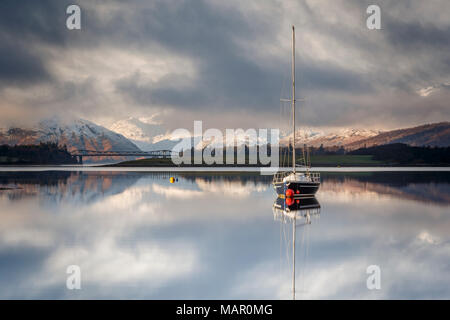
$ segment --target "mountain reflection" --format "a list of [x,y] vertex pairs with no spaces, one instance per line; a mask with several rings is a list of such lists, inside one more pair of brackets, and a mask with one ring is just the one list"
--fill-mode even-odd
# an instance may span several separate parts
[[418,201],[446,205],[450,204],[450,172],[429,172],[425,173],[417,172],[406,173],[386,172],[370,172],[368,173],[322,174],[323,182],[321,188],[324,192],[354,195],[368,195],[373,194]]
[[[132,172],[0,172],[0,186],[10,186],[0,191],[0,298],[85,298],[272,299],[292,299],[292,275],[296,276],[296,298],[389,298],[450,297],[449,250],[450,218],[448,214],[448,191],[450,180],[448,173],[426,173],[322,174],[323,182],[316,201],[303,199],[298,203],[275,202],[270,177],[253,174],[206,175]],[[366,266],[379,263],[383,274],[382,291],[372,292],[365,289]],[[66,267],[73,264],[79,265],[83,274],[82,291],[70,291],[65,288]],[[292,273],[292,224],[293,219],[297,227],[296,272]],[[169,183],[170,175],[175,175],[179,182]],[[320,222],[315,220],[314,210],[320,212]],[[280,253],[280,241],[286,239],[285,247]]]
[[[14,191],[3,192],[12,200],[35,196],[51,198],[55,201],[69,200],[80,201],[95,201],[102,197],[121,193],[142,179],[150,178],[156,181],[165,181],[170,177],[169,173],[106,172],[75,172],[55,171],[53,172],[0,172],[0,186],[16,186]],[[337,174],[327,173],[322,174],[323,183],[320,190],[324,194],[346,194],[350,196],[375,195],[392,197],[446,205],[450,204],[450,173],[446,172],[434,173],[412,173],[373,172],[369,173],[341,173]],[[233,197],[249,197],[252,193],[264,192],[270,189],[271,177],[254,174],[228,175],[204,175],[183,174],[179,176],[186,182],[181,189],[180,185],[164,186],[160,184],[153,185],[153,192],[174,198],[200,197],[209,194],[217,194]]]

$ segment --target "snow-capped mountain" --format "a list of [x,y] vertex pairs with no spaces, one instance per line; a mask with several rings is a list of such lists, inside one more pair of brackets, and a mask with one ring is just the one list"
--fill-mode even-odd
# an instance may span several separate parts
[[[121,134],[145,151],[158,150],[171,150],[180,142],[182,137],[175,136],[171,133],[166,131],[161,124],[155,121],[153,117],[147,119],[130,117],[130,118],[118,121],[108,128]],[[359,129],[344,129],[334,133],[329,133],[313,128],[302,128],[296,132],[296,138],[299,145],[305,143],[311,146],[319,147],[322,143],[324,147],[331,146],[342,146],[360,140],[369,138],[379,134],[380,131]],[[254,141],[248,141],[248,137],[241,133],[236,136],[236,140],[232,142],[227,142],[227,144],[234,143],[238,146],[248,143],[262,145],[266,143],[265,139],[258,138]],[[213,139],[204,139],[200,143],[192,138],[190,145],[197,149],[201,149],[207,147],[222,147]],[[292,134],[280,137],[280,145],[288,145],[290,139],[292,139]]]
[[[56,142],[61,146],[66,145],[70,152],[77,150],[92,150],[105,151],[109,150],[122,151],[139,151],[140,149],[122,135],[105,128],[90,121],[82,119],[64,120],[56,117],[42,121],[32,128],[11,128],[0,131],[0,144],[19,145],[32,144],[38,144],[41,142]],[[99,159],[90,158],[85,160],[104,160],[107,158]]]
[[38,127],[39,141],[52,141],[57,142],[61,145],[66,144],[69,151],[76,150],[100,150],[105,151],[109,150],[126,151],[139,151],[139,148],[119,133],[110,130],[104,127],[87,120],[81,119],[77,119],[69,121],[62,121],[57,118],[53,118],[39,122]]
[[[318,132],[309,130],[304,131],[302,130],[297,131],[296,138],[299,145],[306,144],[310,146],[319,147],[323,145],[324,147],[341,146],[348,150],[353,150],[364,147],[370,147],[376,145],[381,145],[393,143],[404,143],[413,146],[430,146],[445,147],[450,145],[450,122],[441,122],[439,123],[427,124],[415,127],[406,128],[386,131],[359,129],[343,129],[333,133]],[[281,139],[280,144],[287,145],[292,136],[292,134]]]
[[[160,123],[155,120],[155,117],[145,118],[138,118],[130,117],[130,118],[117,121],[108,128],[111,130],[120,133],[134,143],[143,151],[162,150],[171,150],[181,142],[181,139],[185,137],[167,131]],[[235,143],[238,147],[246,143],[263,145],[267,143],[267,139],[256,137],[247,137],[244,132],[237,132],[235,141],[226,143],[229,145]],[[192,137],[189,145],[199,150],[208,147],[214,148],[218,147],[222,147],[222,143],[212,138],[209,139],[204,137],[202,141],[201,141]],[[224,135],[225,140],[225,132]]]
[[396,143],[402,143],[414,146],[427,146],[446,147],[450,146],[450,122],[440,122],[413,127],[381,132],[380,134],[350,143],[346,147],[347,149],[352,150],[364,147],[370,147],[376,145],[380,145]]
[[161,125],[153,119],[155,117],[143,118],[138,118],[130,117],[130,118],[117,121],[110,126],[109,129],[122,135],[128,139],[136,145],[142,150],[147,151],[152,150],[156,150],[154,145],[160,141],[168,138],[164,137],[165,131]]
[[[449,128],[447,123],[434,124],[413,128],[389,131],[385,131],[353,128],[349,128],[325,131],[316,128],[304,127],[296,131],[296,142],[299,147],[305,144],[314,147],[341,147],[350,150],[366,146],[396,142],[401,142],[413,145],[430,145],[443,146],[448,145]],[[132,141],[142,149],[146,151],[157,150],[171,150],[180,143],[182,136],[175,136],[171,133],[166,131],[162,124],[154,121],[154,117],[146,119],[141,119],[131,118],[119,121],[112,125],[110,129],[119,132]],[[187,146],[193,146],[197,149],[221,147],[221,142],[203,137],[203,141],[199,141],[191,137],[191,143]],[[236,141],[227,142],[227,145],[234,143],[238,146],[248,143],[248,137],[242,132],[236,136]],[[281,135],[280,140],[280,146],[287,146],[292,138],[292,133],[287,135]],[[267,141],[258,137],[257,140],[250,141],[250,144],[264,145]],[[225,137],[225,132],[221,132]]]
[[[147,118],[137,118],[131,117],[127,119],[120,120],[112,124],[109,128],[111,130],[121,134],[138,146],[142,151],[165,150],[171,150],[180,143],[181,139],[186,137],[171,133],[164,129],[160,123],[156,121],[154,116]],[[200,149],[204,146],[208,145],[209,143],[205,141],[201,142],[196,141],[195,139],[191,137],[191,142],[190,146],[195,146],[195,148]]]
[[[305,129],[299,129],[296,133],[296,141],[298,145],[307,144],[308,146],[319,147],[322,145],[325,147],[334,146],[345,146],[351,143],[378,135],[381,131],[376,130],[356,129],[342,129],[336,132],[328,133],[321,131],[307,128]],[[287,145],[292,138],[292,134],[291,134],[280,139],[280,145]]]
[[[66,145],[69,151],[81,150],[118,151],[140,151],[139,145],[143,151],[159,150],[172,150],[180,143],[184,136],[167,133],[162,125],[155,122],[153,118],[131,118],[119,121],[112,125],[110,130],[87,120],[79,119],[65,120],[55,117],[40,122],[36,126],[29,128],[18,128],[0,129],[0,144],[18,145],[35,144],[42,142],[56,142],[61,146]],[[341,146],[348,150],[352,150],[367,146],[379,145],[398,142],[418,146],[448,146],[450,142],[450,122],[430,124],[417,127],[388,131],[357,129],[344,129],[329,133],[313,128],[302,128],[296,132],[296,140],[299,147],[304,144],[316,147],[330,147]],[[221,142],[205,138],[201,140],[191,137],[190,141],[184,149],[192,147],[197,149],[221,147]],[[242,132],[236,136],[236,142],[227,142],[227,144],[235,143],[239,146],[247,142],[248,137]],[[125,160],[125,157],[118,157],[110,158],[103,157],[82,159],[86,161]],[[280,145],[286,146],[292,138],[292,134],[280,137]],[[252,144],[264,145],[266,141],[258,137],[257,140],[249,142]]]

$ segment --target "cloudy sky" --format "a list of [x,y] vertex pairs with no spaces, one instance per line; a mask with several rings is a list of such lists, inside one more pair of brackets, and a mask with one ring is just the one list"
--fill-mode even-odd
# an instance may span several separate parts
[[[356,127],[384,129],[410,126],[423,123],[450,120],[450,2],[446,0],[390,0],[322,0],[267,1],[213,0],[195,1],[155,0],[111,1],[3,0],[0,5],[0,126],[28,123],[53,115],[82,117],[107,126],[117,120],[129,117],[152,116],[155,112],[169,130],[181,127],[192,128],[192,120],[204,120],[204,127],[276,127],[280,125],[280,97],[289,97],[291,24],[297,27],[297,94],[307,99],[301,106],[300,124],[317,127]],[[74,2],[81,7],[81,30],[67,30],[66,25],[66,7]],[[369,30],[366,26],[367,6],[375,3],[381,7],[381,30]]]

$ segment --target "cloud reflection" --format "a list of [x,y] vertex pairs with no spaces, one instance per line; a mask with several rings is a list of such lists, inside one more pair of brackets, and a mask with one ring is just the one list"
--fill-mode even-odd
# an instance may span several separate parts
[[[0,184],[13,183],[22,189],[0,191],[0,298],[281,298],[290,298],[290,262],[280,248],[285,232],[279,222],[273,220],[272,207],[274,195],[269,182],[265,177],[247,175],[230,177],[179,176],[179,183],[170,184],[166,176],[139,173],[43,173],[39,176],[19,174],[0,174]],[[323,187],[318,194],[322,209],[321,218],[299,231],[298,238],[309,246],[299,244],[298,265],[298,298],[450,298],[450,262],[448,201],[445,195],[450,180],[446,174],[417,176],[404,172],[401,179],[382,173],[371,175],[323,175]],[[82,291],[74,292],[65,289],[66,266],[77,263],[82,269]],[[382,291],[369,291],[366,287],[366,267],[371,264],[380,265],[382,272]]]

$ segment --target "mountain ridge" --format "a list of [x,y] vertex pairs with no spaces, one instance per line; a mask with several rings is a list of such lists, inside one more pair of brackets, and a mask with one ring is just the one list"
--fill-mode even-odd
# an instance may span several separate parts
[[[77,150],[86,150],[107,151],[111,150],[122,151],[141,151],[138,147],[123,136],[104,127],[96,124],[88,120],[81,119],[63,120],[57,117],[53,117],[39,122],[36,126],[29,128],[10,128],[6,130],[0,130],[0,144],[13,145],[36,145],[42,142],[45,143],[49,142],[56,143],[60,146],[66,146],[69,152],[73,152]],[[115,157],[93,157],[85,160],[95,162],[109,160],[121,160],[121,158]]]
[[[160,123],[154,121],[154,117],[146,118],[130,118],[118,121],[108,128],[96,124],[88,120],[80,119],[64,121],[57,117],[41,121],[37,126],[30,128],[10,128],[6,130],[0,130],[0,144],[17,145],[29,144],[33,145],[42,142],[56,142],[61,146],[66,145],[69,151],[85,149],[104,151],[112,150],[121,151],[145,151],[165,149],[171,149],[180,142],[182,137],[175,137],[168,133]],[[297,130],[296,134],[297,144],[300,148],[304,143],[312,147],[337,148],[343,148],[350,151],[365,147],[395,143],[403,143],[413,146],[433,146],[444,147],[450,145],[450,121],[437,122],[411,127],[386,131],[350,128],[344,129],[329,133],[314,129],[308,128]],[[193,147],[200,149],[208,146],[212,148],[216,147],[216,142],[212,139],[202,141]],[[280,138],[280,146],[287,146],[292,138],[292,134]],[[237,145],[245,144],[245,136],[237,137]],[[264,144],[264,140],[258,140],[258,144]],[[191,136],[191,143],[194,144],[194,140]]]
[[[445,122],[434,123],[399,129],[383,131],[379,130],[352,128],[347,128],[328,133],[312,128],[302,128],[296,131],[296,139],[298,147],[306,144],[311,147],[338,148],[343,148],[349,151],[364,147],[392,143],[403,143],[415,146],[446,146],[450,145],[450,122],[444,121]],[[122,124],[120,133],[138,145],[145,150],[172,149],[175,145],[179,143],[180,139],[174,137],[169,133],[165,132],[161,124],[150,124],[150,134],[146,135],[140,128],[149,126],[146,124],[139,124],[140,119],[129,118],[120,122]],[[288,146],[292,138],[292,132],[290,135],[282,136],[279,141],[280,146]],[[215,142],[210,140],[194,146],[197,149],[204,147],[215,147]],[[237,145],[245,144],[245,137],[237,137]],[[264,144],[264,141],[258,139],[258,143]],[[140,141],[135,141],[138,136]],[[138,128],[133,128],[137,124]],[[114,129],[114,125],[109,128]]]
[[414,146],[422,146],[445,147],[450,145],[450,122],[444,121],[445,122],[432,123],[416,126],[415,127],[405,128],[382,132],[376,136],[365,139],[363,139],[347,145],[347,150],[353,150],[365,147],[396,143],[402,143]]

